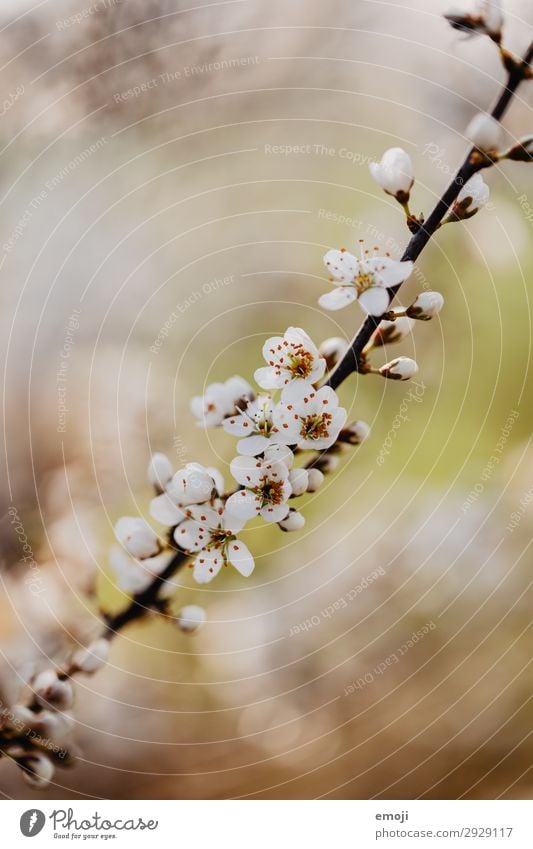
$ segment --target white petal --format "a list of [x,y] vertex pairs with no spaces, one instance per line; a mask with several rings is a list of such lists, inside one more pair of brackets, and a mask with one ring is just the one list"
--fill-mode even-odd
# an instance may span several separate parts
[[353,280],[359,269],[359,262],[356,257],[346,251],[336,250],[329,250],[324,257],[324,262],[329,272],[336,279],[345,283],[349,283]]
[[236,540],[229,543],[226,552],[228,561],[237,569],[242,576],[248,577],[252,574],[255,565],[253,557],[246,545],[239,540]]
[[285,518],[289,512],[289,505],[286,503],[273,506],[271,505],[263,507],[260,511],[261,518],[270,523],[278,522]]
[[241,454],[247,456],[256,456],[262,453],[267,448],[270,443],[269,439],[260,435],[253,435],[241,440],[237,444],[237,451]]
[[173,526],[177,524],[185,517],[184,512],[176,506],[167,493],[162,494],[151,500],[149,511],[151,516],[157,521],[164,525]]
[[246,486],[253,486],[257,484],[261,475],[261,461],[249,456],[240,456],[235,458],[231,461],[230,468],[231,474],[239,484]]
[[404,281],[409,277],[413,270],[414,264],[410,261],[396,261],[386,257],[375,257],[370,259],[365,263],[386,287],[396,286]]
[[282,390],[281,397],[284,404],[298,403],[301,399],[314,393],[314,388],[311,382],[301,379],[294,379]]
[[320,296],[317,303],[323,308],[331,311],[335,311],[343,308],[354,302],[357,298],[357,292],[353,286],[340,286],[335,288],[335,289]]
[[174,539],[179,546],[184,550],[193,552],[201,550],[210,540],[211,536],[206,525],[202,525],[198,521],[190,520],[185,520],[174,530]]
[[210,582],[219,572],[223,565],[223,558],[220,551],[202,551],[195,560],[193,570],[193,576],[196,581],[201,584]]
[[236,436],[243,437],[252,432],[252,426],[247,415],[238,414],[225,419],[224,418],[223,425],[224,430],[231,435]]
[[256,369],[254,373],[254,379],[259,386],[264,389],[272,389],[277,388],[280,383],[280,379],[276,375],[274,369],[269,366]]
[[221,519],[221,523],[224,530],[231,531],[234,535],[240,532],[246,524],[247,520],[241,517],[234,515],[229,509],[225,509]]
[[280,444],[272,444],[264,451],[264,457],[265,461],[282,462],[289,469],[292,467],[294,459],[294,454],[286,445]]
[[227,511],[237,517],[246,521],[256,516],[260,509],[260,500],[247,490],[241,490],[229,497],[226,503],[226,507]]
[[371,315],[380,316],[386,311],[390,301],[390,297],[385,287],[378,286],[374,286],[365,291],[359,296],[358,301],[363,311]]

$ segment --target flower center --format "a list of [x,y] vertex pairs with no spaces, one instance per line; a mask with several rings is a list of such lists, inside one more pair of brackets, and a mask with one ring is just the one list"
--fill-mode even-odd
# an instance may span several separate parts
[[275,481],[265,475],[265,476],[261,478],[258,485],[253,490],[256,495],[261,499],[261,506],[263,507],[267,505],[277,505],[283,503],[283,480]]
[[364,272],[360,271],[354,280],[354,283],[358,291],[359,295],[363,292],[371,288],[375,285],[375,276],[373,272],[368,271]]
[[315,439],[327,438],[329,435],[329,429],[332,419],[332,415],[329,413],[324,413],[317,415],[311,415],[301,419],[301,423],[300,434],[302,438],[314,440]]
[[235,538],[231,531],[223,530],[225,529],[219,527],[215,529],[209,529],[210,536],[210,540],[205,547],[208,550],[218,550],[224,547],[229,542]]

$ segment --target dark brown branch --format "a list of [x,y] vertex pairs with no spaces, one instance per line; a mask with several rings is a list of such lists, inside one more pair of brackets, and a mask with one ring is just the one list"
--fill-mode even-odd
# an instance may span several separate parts
[[[471,148],[460,168],[429,216],[410,240],[401,258],[404,261],[416,261],[438,228],[466,182],[478,171],[492,164],[476,154],[476,148]],[[363,362],[362,353],[373,333],[383,320],[381,316],[368,316],[364,321],[343,358],[325,383],[335,389],[353,372],[363,372]],[[506,84],[491,113],[493,118],[500,120],[508,108],[519,85],[525,78],[533,57],[533,41],[521,61],[517,62],[510,67]],[[392,299],[402,284],[388,289]]]

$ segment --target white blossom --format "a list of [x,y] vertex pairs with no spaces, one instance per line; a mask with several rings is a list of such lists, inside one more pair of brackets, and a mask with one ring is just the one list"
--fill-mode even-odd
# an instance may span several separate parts
[[305,524],[305,519],[303,515],[297,511],[291,508],[286,518],[279,522],[279,527],[286,532],[299,531]]
[[454,211],[458,213],[460,218],[462,210],[470,216],[475,213],[478,209],[486,205],[490,197],[490,191],[489,187],[485,182],[481,174],[478,172],[469,179],[462,188],[454,205]]
[[185,605],[179,612],[176,619],[176,623],[181,630],[187,633],[193,633],[197,631],[205,624],[206,618],[206,613],[204,609],[197,605]]
[[292,496],[295,497],[302,495],[308,490],[309,474],[305,468],[297,468],[289,471],[289,480],[292,491]]
[[385,345],[399,342],[406,338],[411,332],[414,326],[414,321],[410,318],[406,316],[400,316],[393,320],[388,320],[382,321],[372,336],[371,341],[371,347],[377,348]]
[[474,11],[474,15],[480,19],[487,34],[497,39],[501,37],[501,33],[504,21],[501,0],[476,0]]
[[89,645],[76,651],[72,659],[72,663],[73,667],[85,673],[92,673],[102,668],[105,664],[108,658],[110,649],[110,645],[108,640],[102,637],[95,640]]
[[418,320],[429,320],[438,314],[441,310],[444,304],[444,297],[438,292],[433,291],[420,293],[407,311],[409,315]]
[[301,397],[294,399],[291,404],[283,402],[279,404],[275,411],[274,417],[275,423],[275,436],[285,443],[294,444],[303,449],[320,450],[328,449],[335,442],[346,419],[346,410],[340,407],[337,395],[331,387],[325,386],[317,390],[310,386],[302,388]]
[[212,507],[196,506],[188,508],[188,518],[175,529],[174,538],[179,547],[187,553],[197,553],[193,568],[193,576],[198,583],[207,583],[215,577],[223,566],[232,565],[245,577],[249,576],[254,568],[254,560],[247,546],[235,536],[243,529],[246,520],[229,509],[230,497],[225,509],[221,502]]
[[406,357],[399,357],[379,368],[380,373],[385,377],[397,380],[407,380],[413,377],[418,371],[418,365],[413,359]]
[[287,501],[292,492],[289,480],[289,470],[283,462],[274,462],[241,456],[234,458],[230,466],[233,477],[243,488],[231,495],[226,504],[227,510],[245,521],[260,516],[268,522],[278,522],[286,516],[289,510]]
[[332,275],[335,289],[321,296],[318,303],[327,310],[338,310],[357,300],[365,313],[378,316],[385,312],[390,302],[389,288],[399,285],[408,278],[414,267],[412,261],[396,261],[387,256],[369,256],[369,251],[363,249],[360,260],[342,248],[342,250],[329,250],[324,257],[325,264]]
[[200,504],[209,501],[218,490],[221,480],[216,481],[213,477],[213,471],[197,463],[189,463],[183,468],[176,472],[167,486],[166,491],[152,500],[150,506],[150,513],[153,518],[165,525],[174,526],[185,518],[184,508],[193,504]]
[[47,708],[51,707],[57,710],[66,710],[72,706],[73,700],[73,693],[72,688],[69,682],[59,678],[55,670],[49,669],[38,674],[33,681],[33,689],[38,702],[42,706]]
[[160,545],[158,537],[156,533],[144,519],[137,517],[121,517],[117,522],[115,526],[115,534],[118,540],[129,554],[139,559],[147,558],[158,554],[160,550]]
[[258,385],[267,390],[279,388],[283,389],[282,398],[289,398],[302,382],[316,383],[323,377],[326,365],[325,360],[319,356],[318,350],[310,338],[301,328],[289,327],[283,337],[275,336],[268,339],[263,346],[263,356],[268,366],[257,369],[254,376]]
[[488,113],[478,113],[471,121],[468,126],[466,131],[466,135],[473,145],[483,151],[490,152],[496,151],[500,148],[502,137],[502,131],[501,124]]
[[404,203],[408,201],[410,191],[414,182],[414,172],[411,159],[407,152],[401,148],[396,147],[387,150],[383,155],[379,163],[373,162],[369,164],[369,169],[372,176],[385,192],[397,198],[400,202]]
[[192,413],[198,420],[199,426],[214,427],[221,425],[225,417],[234,413],[240,402],[252,399],[254,395],[252,387],[241,376],[235,376],[222,383],[214,383],[208,386],[203,395],[193,397],[190,404]]
[[115,546],[110,549],[109,560],[116,586],[123,591],[129,594],[137,594],[146,589],[153,580],[155,576],[161,574],[166,566],[169,558],[168,553],[161,554],[154,557],[142,560],[137,560],[130,556],[121,548]]
[[317,468],[310,468],[308,471],[308,482],[307,491],[312,493],[318,490],[324,481],[324,473]]
[[164,454],[160,452],[155,452],[151,458],[148,467],[148,481],[160,492],[164,491],[173,474],[173,467],[169,458]]
[[248,402],[245,408],[240,412],[225,419],[223,423],[224,429],[232,435],[242,437],[237,444],[237,451],[242,455],[255,456],[264,452],[267,447],[272,444],[272,432],[274,404],[270,395],[259,395],[255,400]]

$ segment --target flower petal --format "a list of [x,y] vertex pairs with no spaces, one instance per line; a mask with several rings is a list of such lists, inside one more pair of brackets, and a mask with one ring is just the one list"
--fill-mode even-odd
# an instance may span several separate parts
[[229,497],[226,503],[226,510],[238,518],[246,521],[255,517],[260,512],[261,504],[259,499],[247,490],[240,490]]
[[246,545],[239,540],[235,540],[228,544],[226,553],[228,561],[232,564],[243,577],[249,577],[253,572],[255,565],[253,557]]
[[173,526],[179,523],[185,516],[184,512],[179,508],[176,505],[166,492],[152,499],[149,510],[151,516],[157,521],[164,525]]
[[270,523],[275,523],[280,521],[286,517],[289,512],[289,505],[286,503],[276,505],[270,505],[263,507],[260,511],[261,518]]
[[378,316],[382,315],[388,308],[390,301],[390,297],[387,289],[382,286],[374,286],[365,291],[359,296],[358,301],[363,311],[371,315]]
[[414,264],[410,261],[397,261],[393,260],[388,257],[375,257],[366,261],[365,263],[386,287],[396,286],[404,281],[409,277],[413,270]]
[[335,311],[343,308],[354,302],[357,298],[357,292],[353,286],[338,286],[333,290],[322,295],[318,300],[319,305],[325,309],[332,311]]
[[336,279],[345,283],[351,283],[359,270],[359,262],[355,256],[344,250],[329,250],[324,257],[324,262],[329,272]]
[[254,379],[259,386],[264,389],[273,389],[278,387],[280,381],[272,367],[267,366],[256,369],[254,373]]
[[262,453],[267,448],[270,443],[269,439],[260,435],[253,435],[241,440],[237,444],[237,450],[241,455],[250,456],[256,456]]
[[196,581],[201,584],[210,582],[219,572],[223,565],[224,561],[220,551],[202,551],[195,560],[193,570],[193,576]]

